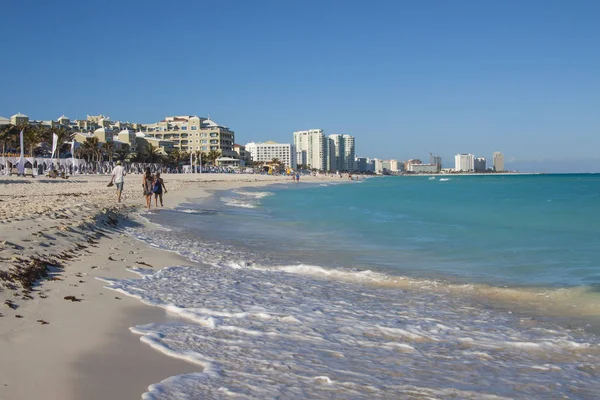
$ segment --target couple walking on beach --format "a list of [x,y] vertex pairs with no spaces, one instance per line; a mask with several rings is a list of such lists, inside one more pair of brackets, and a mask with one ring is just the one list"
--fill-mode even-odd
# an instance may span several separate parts
[[[155,195],[155,204],[157,208],[159,199],[161,207],[163,206],[162,193],[168,193],[163,180],[160,176],[160,172],[156,172],[153,176],[149,167],[147,167],[143,176],[142,186],[144,195],[146,199],[146,206],[149,210],[151,206],[152,193]],[[117,161],[117,164],[113,170],[111,181],[108,186],[116,185],[117,193],[117,200],[120,204],[124,181],[124,177],[126,173],[122,165],[121,161]]]
[[160,172],[157,171],[153,177],[149,167],[147,167],[144,174],[142,184],[143,189],[143,193],[146,198],[146,206],[149,210],[151,207],[151,202],[153,193],[155,197],[155,206],[158,207],[158,200],[160,200],[161,207],[163,206],[162,193],[168,193],[163,180],[160,176]]

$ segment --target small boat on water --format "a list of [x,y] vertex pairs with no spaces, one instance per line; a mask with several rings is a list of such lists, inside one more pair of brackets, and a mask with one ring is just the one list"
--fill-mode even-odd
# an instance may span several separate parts
[[428,180],[436,180],[436,177],[432,176],[428,178],[430,179]]

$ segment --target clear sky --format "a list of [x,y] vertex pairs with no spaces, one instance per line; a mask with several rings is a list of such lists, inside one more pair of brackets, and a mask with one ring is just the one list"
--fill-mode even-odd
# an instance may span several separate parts
[[493,151],[503,151],[508,160],[600,160],[600,1],[505,0],[385,1],[269,1],[253,0],[227,1],[6,1],[2,2],[0,28],[0,115],[6,117],[20,111],[36,119],[57,119],[62,113],[73,119],[101,113],[114,119],[150,123],[169,115],[206,115],[236,131],[236,143],[272,140],[289,143],[295,130],[322,128],[327,133],[348,133],[356,137],[358,155],[383,158],[426,158],[429,151],[442,155],[447,165],[455,153],[466,152],[490,158]]

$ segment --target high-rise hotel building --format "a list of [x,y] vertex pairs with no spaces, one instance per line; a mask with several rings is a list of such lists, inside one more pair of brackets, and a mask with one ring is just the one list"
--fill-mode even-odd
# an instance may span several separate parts
[[494,152],[493,155],[493,170],[496,172],[500,172],[505,171],[504,162],[504,155],[500,152]]
[[469,172],[474,170],[475,164],[474,166],[475,156],[472,154],[456,154],[455,157],[455,172]]
[[355,159],[355,140],[354,136],[343,134],[333,134],[329,136],[329,149],[330,147],[329,155],[330,159],[329,163],[328,170],[333,171],[349,171],[351,172],[356,170]]
[[220,125],[208,118],[204,118],[195,116],[170,116],[159,122],[152,124],[142,124],[141,128],[144,133],[149,137],[172,142],[175,148],[184,151],[201,151],[206,153],[212,150],[219,151],[223,157],[234,157],[238,154],[234,152],[234,132],[224,126]]
[[293,133],[297,164],[320,170],[328,170],[328,140],[321,129],[310,129],[312,130],[298,131]]

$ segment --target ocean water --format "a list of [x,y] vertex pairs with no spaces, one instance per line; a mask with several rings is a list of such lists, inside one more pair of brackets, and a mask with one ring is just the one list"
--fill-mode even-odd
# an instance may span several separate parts
[[391,177],[318,184],[293,184],[217,193],[212,199],[184,204],[174,210],[153,211],[144,216],[167,229],[130,231],[142,241],[186,256],[191,264],[154,271],[136,268],[140,278],[106,282],[113,289],[182,316],[188,323],[143,325],[130,329],[156,350],[198,364],[198,373],[172,377],[150,387],[145,399],[202,399],[219,398],[261,399],[520,398],[597,399],[600,392],[600,175],[512,175],[508,176],[449,176],[443,180],[424,177]]

